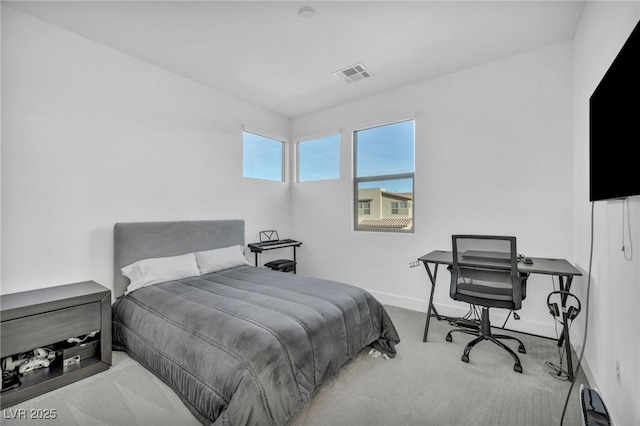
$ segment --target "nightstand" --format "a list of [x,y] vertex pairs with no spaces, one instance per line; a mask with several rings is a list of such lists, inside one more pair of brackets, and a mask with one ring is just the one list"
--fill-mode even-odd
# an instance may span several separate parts
[[111,291],[92,281],[83,282],[23,292],[3,295],[0,296],[0,333],[2,338],[1,355],[3,359],[10,356],[14,359],[19,353],[27,353],[37,348],[50,347],[55,349],[69,346],[68,339],[86,335],[98,331],[96,335],[99,341],[92,341],[92,352],[85,352],[85,357],[78,357],[67,360],[67,365],[63,365],[62,349],[49,366],[26,372],[20,377],[21,383],[18,387],[4,391],[1,395],[1,409],[10,406],[108,369],[111,364]]

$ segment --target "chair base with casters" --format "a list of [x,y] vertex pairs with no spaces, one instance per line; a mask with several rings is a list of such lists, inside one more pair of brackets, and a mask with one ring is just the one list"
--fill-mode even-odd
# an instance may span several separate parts
[[480,328],[477,330],[466,328],[453,329],[448,332],[445,339],[449,342],[452,342],[452,333],[457,332],[472,335],[477,337],[466,345],[461,360],[464,362],[469,362],[469,354],[475,345],[484,340],[488,340],[494,343],[509,353],[515,361],[514,367],[514,371],[521,373],[523,372],[522,366],[519,358],[515,352],[498,339],[510,340],[514,340],[518,342],[518,352],[525,354],[526,349],[523,343],[517,338],[509,335],[495,334],[491,333],[491,325],[489,319],[489,308],[484,307],[482,308]]

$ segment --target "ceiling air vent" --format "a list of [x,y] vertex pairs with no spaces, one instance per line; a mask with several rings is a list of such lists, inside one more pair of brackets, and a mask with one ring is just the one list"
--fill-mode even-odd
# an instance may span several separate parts
[[361,80],[371,77],[371,73],[361,64],[357,64],[347,68],[333,73],[333,75],[348,83],[352,83]]

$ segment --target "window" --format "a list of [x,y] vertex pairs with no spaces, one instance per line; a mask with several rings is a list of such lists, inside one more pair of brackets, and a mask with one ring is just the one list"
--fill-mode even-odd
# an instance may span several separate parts
[[284,171],[283,167],[284,149],[284,143],[280,141],[276,140],[250,132],[243,131],[243,176],[246,177],[278,181],[284,181]]
[[333,135],[326,137],[297,143],[298,151],[298,182],[302,182],[329,179],[335,179],[340,177],[340,135]]
[[354,153],[355,177],[354,182],[355,230],[379,231],[413,232],[414,226],[413,216],[414,184],[414,119],[386,125],[354,131]]
[[406,201],[404,202],[391,202],[391,214],[398,215],[407,215],[409,214],[409,210],[410,202]]
[[370,215],[371,209],[371,203],[369,202],[359,202],[358,205],[358,215]]

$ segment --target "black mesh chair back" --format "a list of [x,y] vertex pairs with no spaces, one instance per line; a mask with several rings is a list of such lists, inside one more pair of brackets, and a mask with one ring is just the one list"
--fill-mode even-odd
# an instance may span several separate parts
[[501,308],[515,311],[521,308],[522,302],[526,297],[526,283],[527,275],[518,272],[518,258],[516,244],[516,237],[510,236],[478,235],[452,235],[453,264],[449,268],[451,275],[450,298],[481,307],[481,317],[477,322],[477,327],[466,327],[452,330],[447,334],[446,341],[452,341],[452,332],[459,332],[476,336],[474,340],[468,343],[461,359],[468,363],[470,350],[480,341],[489,340],[506,350],[513,358],[515,362],[514,371],[522,372],[521,364],[517,355],[499,339],[515,340],[519,343],[518,352],[526,353],[525,347],[520,340],[512,336],[492,334],[488,308]]
[[518,272],[518,259],[516,245],[516,237],[508,236],[473,235],[452,235],[453,264],[450,269],[451,275],[450,295],[452,299],[462,301],[476,305],[517,310],[521,308],[522,301],[526,296],[526,277]]

